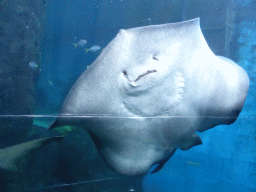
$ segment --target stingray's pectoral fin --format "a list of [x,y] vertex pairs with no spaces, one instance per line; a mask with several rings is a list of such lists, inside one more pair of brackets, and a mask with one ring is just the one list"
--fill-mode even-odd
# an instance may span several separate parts
[[150,173],[152,174],[157,172],[162,169],[166,162],[171,158],[174,153],[175,153],[176,149],[174,149],[171,153],[166,159],[159,163],[159,165]]
[[193,135],[182,140],[181,145],[180,143],[179,148],[183,150],[187,150],[193,147],[194,146],[202,144],[202,140],[201,139],[197,134],[193,134]]

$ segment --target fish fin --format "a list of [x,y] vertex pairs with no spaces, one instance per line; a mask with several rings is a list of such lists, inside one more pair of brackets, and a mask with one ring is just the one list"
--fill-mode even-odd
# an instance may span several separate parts
[[172,157],[176,150],[175,148],[168,157],[160,163],[159,164],[151,173],[152,174],[157,172],[161,170],[167,161]]
[[77,48],[78,44],[73,43],[75,50]]
[[16,172],[18,170],[16,165],[12,162],[6,162],[8,163],[4,162],[1,162],[0,165],[0,170],[3,170]]
[[85,55],[89,50],[91,49],[85,49]]
[[157,172],[161,170],[163,167],[165,163],[161,163],[150,173],[152,174]]
[[193,147],[194,146],[202,144],[202,140],[201,139],[197,134],[193,134],[191,137],[187,138],[186,138],[185,142],[183,139],[183,141],[179,147],[179,148],[183,150],[187,150]]
[[18,160],[30,153],[32,151],[44,145],[53,140],[59,140],[63,138],[63,136],[55,136],[53,137],[43,138],[27,142],[19,144],[9,147],[3,148],[5,149],[0,149],[0,169],[8,171],[17,171],[17,164]]

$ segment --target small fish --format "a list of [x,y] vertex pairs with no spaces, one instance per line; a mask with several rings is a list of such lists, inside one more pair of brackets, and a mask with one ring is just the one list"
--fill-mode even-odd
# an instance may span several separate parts
[[93,52],[95,52],[101,49],[101,47],[97,45],[93,45],[95,46],[92,46],[89,50]]
[[87,42],[86,40],[82,39],[77,42],[79,43],[74,44],[76,43],[72,44],[76,47],[74,48],[80,47],[84,47]]
[[35,63],[37,62],[32,61],[29,63],[29,67],[33,68],[31,69],[35,69],[39,66]]
[[85,53],[89,52],[87,51],[95,52],[101,49],[101,47],[97,45],[92,46],[91,48],[87,49],[85,49]]
[[57,131],[63,135],[66,135],[70,132],[77,129],[76,128],[75,126],[61,126],[63,127],[59,127],[53,130],[56,131]]
[[200,162],[187,161],[187,164],[190,165],[200,165]]
[[50,80],[48,80],[47,83],[49,86],[54,86],[53,82]]

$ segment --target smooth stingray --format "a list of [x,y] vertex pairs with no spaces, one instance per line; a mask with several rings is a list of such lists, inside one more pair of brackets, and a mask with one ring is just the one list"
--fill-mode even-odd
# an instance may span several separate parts
[[173,154],[178,147],[182,150],[186,150],[203,142],[195,131],[204,131],[220,124],[231,124],[236,120],[242,109],[247,93],[249,85],[248,75],[242,68],[232,61],[224,57],[218,57],[210,49],[201,31],[198,18],[193,20],[177,23],[147,26],[123,30],[122,28],[117,35],[107,46],[95,61],[79,78],[73,86],[65,100],[58,117],[50,128],[65,125],[72,125],[84,127],[90,134],[98,150],[109,165],[117,172],[127,175],[139,175],[147,173],[153,164],[159,164],[153,172],[160,170],[166,162]]
[[60,136],[53,136],[55,137],[44,138],[31,141],[19,144],[13,146],[0,149],[0,170],[7,171],[17,171],[18,169],[18,160],[27,155],[34,150],[44,145],[53,140],[58,140],[64,137]]

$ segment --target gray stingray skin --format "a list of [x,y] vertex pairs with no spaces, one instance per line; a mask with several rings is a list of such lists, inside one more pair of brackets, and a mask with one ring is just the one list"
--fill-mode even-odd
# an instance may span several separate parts
[[82,126],[88,130],[98,149],[108,164],[116,171],[125,175],[139,175],[147,173],[153,164],[160,164],[153,172],[160,170],[164,164],[172,155],[178,147],[185,150],[202,143],[195,131],[204,131],[220,124],[231,124],[236,120],[242,109],[248,91],[249,81],[247,73],[239,66],[227,58],[215,56],[208,46],[201,31],[198,19],[178,23],[157,25],[120,30],[116,37],[111,41],[92,65],[84,72],[73,86],[62,106],[59,116],[50,128],[68,124]]

